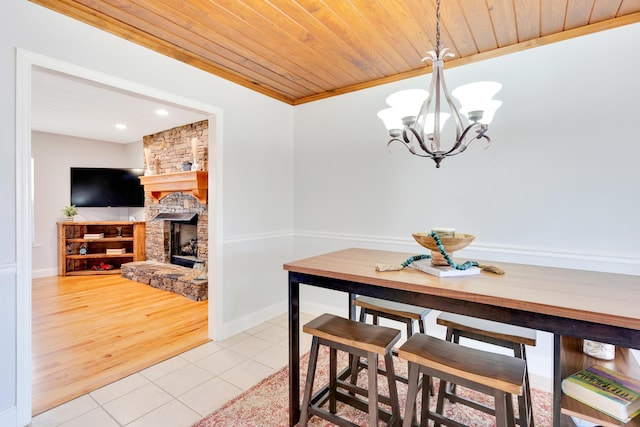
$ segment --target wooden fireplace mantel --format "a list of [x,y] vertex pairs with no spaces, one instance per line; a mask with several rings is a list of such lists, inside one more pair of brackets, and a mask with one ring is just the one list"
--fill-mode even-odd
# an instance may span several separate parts
[[141,176],[140,180],[144,187],[145,192],[149,194],[155,203],[159,203],[161,199],[172,193],[177,192],[187,193],[193,195],[200,203],[207,204],[208,172],[204,171],[187,171],[181,172],[156,175]]

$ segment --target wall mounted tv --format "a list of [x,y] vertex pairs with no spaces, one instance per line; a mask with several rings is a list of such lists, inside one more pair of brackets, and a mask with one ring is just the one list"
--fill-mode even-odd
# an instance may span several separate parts
[[70,192],[70,203],[78,207],[144,207],[144,187],[140,184],[139,176],[143,175],[143,169],[132,169],[71,167],[70,172],[71,187]]

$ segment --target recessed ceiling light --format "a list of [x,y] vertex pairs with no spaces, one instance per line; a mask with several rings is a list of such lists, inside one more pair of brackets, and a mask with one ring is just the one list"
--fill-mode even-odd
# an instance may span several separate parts
[[119,123],[114,126],[118,129],[119,129],[123,130],[127,128],[127,126],[125,124]]
[[170,113],[166,110],[162,109],[158,109],[154,112],[158,115],[161,116],[166,116]]

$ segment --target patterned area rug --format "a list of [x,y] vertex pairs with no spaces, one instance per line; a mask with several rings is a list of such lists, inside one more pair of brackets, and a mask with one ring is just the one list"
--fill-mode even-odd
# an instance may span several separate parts
[[[192,427],[268,427],[284,427],[288,425],[288,369],[285,367],[229,402],[197,423]],[[447,402],[445,406],[445,415],[466,425],[476,427],[487,427],[496,425],[493,417],[462,405],[453,405]],[[533,409],[536,427],[550,427],[552,423],[551,394],[532,388]],[[367,415],[346,405],[338,404],[338,414],[361,426],[367,426]],[[320,354],[315,384],[320,387],[328,381],[328,353],[325,351]],[[458,393],[493,406],[493,398],[474,391],[458,387]],[[407,388],[405,384],[398,382],[398,388],[401,412],[404,416]],[[315,427],[326,427],[334,425],[317,417],[312,417],[307,425]],[[301,360],[301,397],[305,382],[308,353]],[[396,358],[394,362],[395,372],[406,376],[407,363]],[[387,386],[386,378],[379,375],[379,384],[382,394],[386,394]],[[339,369],[347,364],[347,356],[339,353]],[[366,385],[366,370],[360,373],[358,384],[362,386]],[[432,409],[435,408],[435,397],[431,399]],[[517,403],[514,399],[514,407],[517,412]],[[438,383],[436,379],[434,385],[436,391]]]

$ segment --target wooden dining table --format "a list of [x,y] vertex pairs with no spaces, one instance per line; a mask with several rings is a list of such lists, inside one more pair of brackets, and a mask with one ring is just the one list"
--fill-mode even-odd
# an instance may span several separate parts
[[355,295],[365,295],[526,327],[554,334],[553,368],[553,426],[561,426],[561,381],[563,374],[561,363],[562,337],[593,340],[613,344],[620,347],[640,349],[640,276],[509,263],[490,263],[503,269],[506,274],[502,275],[485,272],[475,275],[441,278],[410,268],[394,271],[375,271],[376,264],[399,264],[416,254],[378,250],[351,248],[307,258],[284,264],[284,269],[288,271],[289,369],[289,420],[291,427],[298,422],[300,415],[300,284],[343,292],[349,294],[348,314],[355,319],[355,307],[352,302]]

